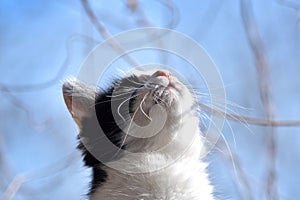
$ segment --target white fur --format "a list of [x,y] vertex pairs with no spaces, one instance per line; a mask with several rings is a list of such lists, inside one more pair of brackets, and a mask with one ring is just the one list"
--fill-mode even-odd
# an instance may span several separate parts
[[[136,128],[130,129],[131,134],[126,137],[127,150],[134,153],[127,153],[119,160],[110,163],[104,168],[108,175],[107,181],[95,191],[91,197],[91,200],[134,200],[138,199],[143,200],[211,200],[215,198],[212,196],[213,188],[209,181],[206,171],[207,164],[201,160],[201,153],[204,149],[200,134],[198,117],[194,111],[190,110],[193,102],[193,98],[186,87],[174,78],[173,82],[179,90],[170,89],[172,99],[165,108],[168,116],[163,128],[156,134],[153,137],[140,139],[130,135],[142,134],[141,129]],[[158,109],[151,112],[153,106],[151,97],[150,95],[142,106],[144,112],[138,111],[133,121],[139,124],[144,124],[151,123],[148,118],[160,118],[161,114]],[[140,96],[134,108],[139,110],[142,99]],[[134,157],[139,152],[144,152],[143,156]],[[146,128],[142,135],[147,135]],[[155,76],[153,81],[159,81]],[[171,98],[162,96],[162,98]],[[142,116],[146,114],[150,116]],[[141,91],[145,93],[148,91]]]
[[[146,156],[139,160],[133,160],[130,158],[122,158],[123,162],[122,161],[123,166],[113,166],[116,167],[127,167],[127,170],[135,171],[136,173],[127,173],[107,167],[106,170],[108,174],[107,182],[96,191],[91,198],[91,200],[100,200],[104,199],[117,200],[134,200],[136,199],[151,200],[209,200],[214,199],[212,194],[213,188],[210,183],[205,169],[207,165],[200,160],[201,145],[200,138],[196,136],[200,133],[196,131],[195,134],[195,139],[188,150],[178,160],[174,161],[174,154],[181,149],[179,138],[176,142],[179,146],[173,145],[174,151],[159,153],[154,152],[146,154]],[[188,131],[191,127],[184,127],[179,131]],[[145,169],[151,171],[148,173],[137,173],[144,170],[145,172]],[[162,166],[166,166],[166,167],[157,171],[153,170]],[[116,165],[120,165],[119,161]],[[130,165],[132,169],[128,169]]]

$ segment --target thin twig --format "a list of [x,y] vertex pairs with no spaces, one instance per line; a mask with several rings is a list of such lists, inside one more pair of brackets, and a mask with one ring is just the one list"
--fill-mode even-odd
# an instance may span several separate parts
[[277,0],[277,2],[279,2],[281,4],[294,9],[297,10],[300,8],[300,2],[296,3],[295,1],[283,0]]
[[200,19],[198,19],[196,24],[196,29],[195,31],[196,33],[194,37],[198,39],[200,39],[204,38],[211,29],[217,18],[219,14],[219,12],[225,2],[225,1],[220,0],[222,1],[210,1],[209,7],[208,8]]
[[[248,177],[243,168],[239,158],[237,154],[230,148],[230,146],[222,132],[222,130],[217,127],[217,135],[219,135],[220,133],[221,139],[215,144],[217,145],[213,147],[221,153],[222,157],[223,158],[230,163],[229,167],[230,166],[235,174],[236,180],[235,184],[239,187],[243,186],[244,190],[243,191],[239,191],[241,196],[243,196],[245,200],[253,200],[253,197],[251,185],[248,179]],[[207,116],[207,119],[211,122],[213,126],[217,126],[216,125],[211,119],[211,117]],[[210,144],[214,144],[214,142],[212,143],[210,142],[210,138],[208,135],[206,142],[207,140]],[[226,121],[232,132],[231,125],[227,122],[229,121]]]
[[132,57],[128,55],[124,49],[122,47],[119,42],[118,42],[114,39],[113,38],[111,34],[105,27],[97,18],[95,14],[90,5],[88,0],[81,0],[81,3],[88,17],[92,23],[95,27],[98,32],[102,35],[104,39],[109,39],[106,41],[108,41],[112,48],[123,55],[125,60],[133,67],[135,67],[139,65]]
[[[244,194],[240,194],[249,200],[252,200],[253,198],[252,190],[251,185],[248,179],[248,177],[242,166],[239,156],[234,152],[231,149],[231,154],[227,151],[225,152],[223,151],[219,153],[223,153],[222,156],[225,160],[229,162],[229,163],[231,167],[233,162],[234,164],[234,169],[236,172],[241,181],[241,182],[245,188],[245,192],[242,193]],[[224,146],[225,146],[224,142],[220,143],[222,144],[217,144],[217,146],[221,145]],[[223,147],[219,147],[217,147],[220,149]],[[237,182],[241,183],[240,182],[239,179]]]
[[0,91],[7,92],[16,92],[20,93],[25,92],[32,92],[48,88],[59,82],[62,78],[66,71],[67,70],[70,56],[70,46],[73,39],[73,37],[69,37],[65,45],[66,50],[66,54],[67,54],[64,60],[60,66],[59,69],[54,77],[48,80],[41,83],[33,84],[12,85],[8,85],[6,84],[0,83]]
[[6,87],[3,85],[2,84],[0,91],[2,91],[2,94],[10,100],[9,102],[14,106],[19,109],[24,111],[26,115],[27,121],[30,126],[36,128],[45,126],[46,123],[47,125],[50,121],[50,119],[46,120],[42,122],[38,122],[34,119],[32,114],[30,110],[29,110],[27,105],[24,104],[22,100],[21,100],[16,96],[11,93],[8,87]]
[[16,175],[7,188],[4,193],[1,199],[6,200],[11,200],[17,193],[23,184],[30,181],[48,177],[55,174],[67,169],[69,167],[76,161],[75,157],[77,157],[77,151],[76,153],[72,153],[65,158],[49,165],[41,169],[23,173]]
[[[270,81],[270,67],[266,53],[264,44],[260,35],[253,13],[251,2],[250,0],[241,0],[241,12],[243,23],[247,38],[255,58],[256,64],[257,73],[259,82],[260,96],[262,102],[265,115],[268,120],[272,120],[275,116],[274,109],[275,111],[272,96]],[[270,129],[267,129],[267,143],[268,141],[267,149],[269,161],[269,168],[267,173],[266,190],[267,199],[274,200],[279,199],[278,195],[277,186],[276,164],[277,148],[276,136],[277,134],[275,128],[271,125]]]
[[5,152],[5,145],[4,138],[1,131],[0,132],[0,173],[1,171],[0,178],[3,180],[1,181],[0,182],[0,188],[2,189],[10,178],[13,173],[14,169],[14,167],[12,166],[10,161],[7,156]]
[[294,1],[282,0],[276,0],[278,3],[282,5],[290,8],[295,10],[297,13],[297,19],[296,23],[299,24],[300,22],[300,3],[292,2]]
[[[125,4],[132,13],[134,13],[137,17],[137,24],[143,27],[152,27],[154,26],[150,20],[147,17],[141,8],[140,4],[138,0],[125,0]],[[164,6],[170,11],[171,15],[172,16],[167,18],[171,20],[164,26],[169,29],[174,29],[178,24],[180,16],[179,11],[175,4],[170,0],[159,0],[158,2],[162,4]]]
[[[136,16],[136,22],[138,26],[143,27],[155,27],[145,14],[144,11],[141,7],[140,2],[137,0],[125,0],[125,4],[130,11]],[[177,8],[171,0],[160,0],[159,2],[167,8],[171,13],[171,17],[167,18],[171,20],[170,21],[166,26],[166,28],[173,29],[177,26],[179,19],[179,13]],[[152,40],[156,40],[158,42],[159,46],[164,47],[164,43],[160,38],[165,34],[160,33],[158,34],[155,32],[152,33],[148,35],[150,36]],[[161,63],[162,63],[166,64],[168,60],[168,55],[166,54],[159,54],[161,58]]]
[[198,104],[203,111],[208,112],[214,115],[228,119],[244,123],[246,123],[261,126],[272,126],[285,127],[300,126],[300,120],[278,120],[268,119],[249,117],[244,116],[228,113],[223,111],[215,108],[211,108],[211,107],[206,105],[199,102],[198,103]]
[[295,10],[295,11],[299,11],[300,7],[300,3],[297,4],[296,2],[285,0],[276,0],[278,3],[285,6]]

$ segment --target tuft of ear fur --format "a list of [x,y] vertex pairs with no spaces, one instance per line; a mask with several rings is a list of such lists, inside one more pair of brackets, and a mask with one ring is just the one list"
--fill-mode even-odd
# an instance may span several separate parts
[[83,118],[87,118],[91,117],[95,115],[95,107],[94,109],[96,93],[96,88],[82,82],[74,78],[68,80],[63,84],[62,88],[64,100],[68,109],[78,126],[81,127]]

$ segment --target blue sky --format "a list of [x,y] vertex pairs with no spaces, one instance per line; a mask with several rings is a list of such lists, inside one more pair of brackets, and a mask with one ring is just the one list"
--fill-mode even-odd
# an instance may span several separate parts
[[[49,177],[26,182],[16,194],[15,199],[83,199],[88,186],[89,170],[82,167],[79,153],[75,150],[77,129],[64,104],[61,92],[61,85],[66,78],[76,76],[85,57],[103,39],[93,27],[84,13],[79,1],[64,0],[60,1],[11,1],[5,0],[0,2],[0,68],[1,84],[16,90],[8,94],[2,90],[1,101],[0,140],[3,144],[0,149],[4,156],[3,170],[0,166],[0,177],[4,180],[0,185],[0,192],[4,190],[16,175],[24,172],[40,170],[49,165],[60,166],[69,154],[74,153],[74,161],[68,168],[57,173],[49,171]],[[209,1],[177,1],[173,2],[178,11],[178,23],[173,29],[188,35],[205,48],[217,66],[224,82],[228,100],[250,109],[239,109],[234,106],[231,108],[237,113],[249,116],[263,117],[263,110],[259,95],[259,88],[253,53],[247,40],[240,12],[240,2],[236,0],[230,1],[213,0]],[[297,22],[297,11],[274,0],[253,0],[253,12],[265,47],[271,70],[270,76],[277,119],[300,119],[300,80],[300,28]],[[266,137],[265,128],[249,125],[250,132],[242,123],[230,122],[236,142],[235,144],[229,127],[225,127],[223,132],[232,149],[239,157],[243,168],[251,184],[251,191],[256,199],[265,199],[264,181],[267,169]],[[278,191],[281,199],[296,199],[300,197],[299,185],[300,143],[299,127],[277,128],[278,152],[276,166],[278,178]],[[142,26],[136,24],[136,18],[126,7],[123,1],[100,2],[92,1],[95,10],[109,31],[114,34]],[[217,192],[229,199],[241,199],[241,193],[245,192],[245,188],[238,184],[230,163],[226,162],[215,150],[208,159],[211,163],[210,170]],[[158,1],[141,1],[144,13],[153,26],[166,27],[172,18],[171,13]],[[25,92],[18,86],[23,86],[41,83],[52,79],[63,66],[63,73],[48,87],[40,88]],[[131,55],[138,57],[140,63],[159,62],[159,59],[150,52],[141,52]],[[196,82],[184,63],[170,54],[170,63],[180,65],[179,69],[188,78]],[[112,69],[103,80],[108,80],[115,73]],[[125,61],[117,61],[116,65],[126,65]],[[300,2],[294,1],[299,8]]]

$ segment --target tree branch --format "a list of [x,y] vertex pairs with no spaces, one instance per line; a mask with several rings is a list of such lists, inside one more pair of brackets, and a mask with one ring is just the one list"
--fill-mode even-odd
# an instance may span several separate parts
[[[270,80],[270,67],[265,48],[263,41],[259,32],[257,24],[254,16],[252,7],[251,0],[241,0],[240,8],[241,10],[241,14],[246,35],[255,59],[258,78],[258,84],[260,92],[260,97],[267,120],[272,120],[275,116],[274,105],[272,95]],[[269,168],[267,172],[266,191],[267,199],[274,200],[279,199],[278,195],[277,184],[276,160],[277,154],[277,136],[275,128],[271,124],[270,129],[267,129],[267,150],[269,162]]]
[[132,58],[132,57],[128,55],[119,43],[115,40],[113,38],[111,34],[105,27],[97,18],[95,14],[90,5],[88,0],[81,0],[81,3],[87,15],[91,22],[95,27],[97,31],[101,34],[104,39],[109,39],[108,42],[110,43],[111,47],[115,49],[118,52],[124,55],[124,59],[133,67],[140,65]]

